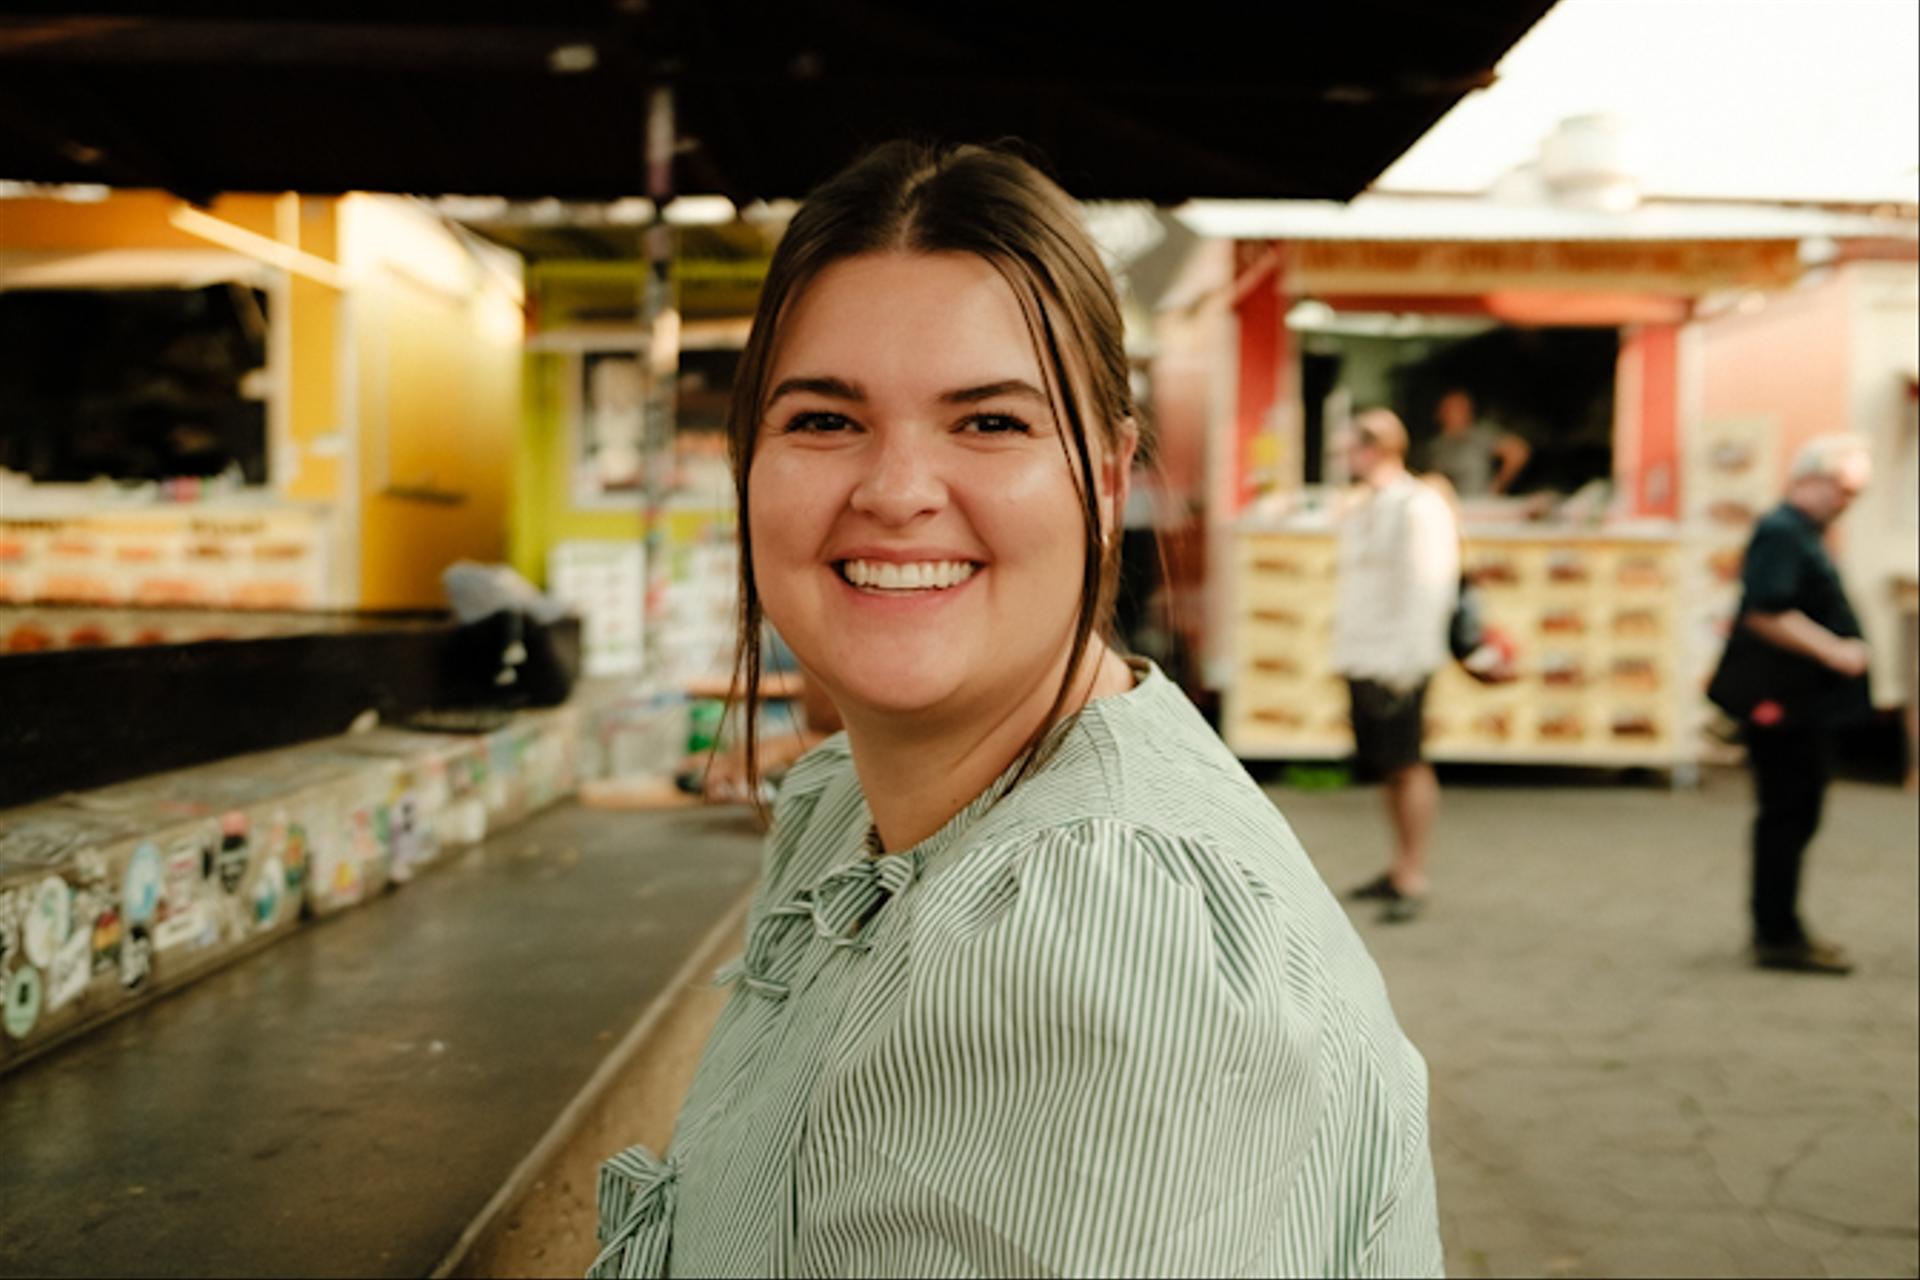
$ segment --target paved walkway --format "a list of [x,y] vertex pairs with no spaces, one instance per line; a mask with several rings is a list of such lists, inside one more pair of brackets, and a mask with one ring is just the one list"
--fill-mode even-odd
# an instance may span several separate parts
[[477,846],[391,895],[306,930],[0,1078],[0,1276],[427,1275],[744,893],[758,870],[759,838],[738,811],[684,810],[661,814],[603,814],[565,805]]
[[[1456,787],[1445,796],[1432,910],[1415,924],[1386,927],[1355,911],[1407,1028],[1432,1066],[1434,1147],[1452,1275],[1919,1275],[1916,1100],[1920,1079],[1920,845],[1914,798],[1884,787],[1837,787],[1806,894],[1813,920],[1859,955],[1861,972],[1845,980],[1759,973],[1741,963],[1745,790],[1738,777],[1713,774],[1698,792],[1644,787]],[[606,815],[565,808],[514,831],[387,899],[293,938],[0,1080],[0,1274],[425,1274],[754,874],[757,841],[735,814]],[[1377,871],[1387,837],[1373,794],[1274,792],[1331,884],[1342,888]],[[519,1257],[570,1275],[591,1252],[591,1166],[615,1141],[591,1132],[579,1174],[554,1183],[571,1209],[539,1208]],[[669,1107],[656,1061],[639,1061],[608,1105]],[[689,1067],[704,1025],[671,1036]]]
[[[1916,1093],[1920,1086],[1920,942],[1916,798],[1885,786],[1836,786],[1802,900],[1813,924],[1854,952],[1861,969],[1846,980],[1755,971],[1742,963],[1746,788],[1739,774],[1711,773],[1698,792],[1649,787],[1453,788],[1444,795],[1430,913],[1411,925],[1381,925],[1361,906],[1353,914],[1385,975],[1399,1017],[1430,1063],[1435,1158],[1450,1275],[1913,1276],[1919,1273]],[[1362,790],[1315,794],[1273,791],[1331,885],[1343,889],[1380,869],[1387,835],[1375,796]]]

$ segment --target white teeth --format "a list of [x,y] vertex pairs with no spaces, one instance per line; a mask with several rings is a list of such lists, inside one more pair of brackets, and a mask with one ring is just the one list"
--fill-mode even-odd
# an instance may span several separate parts
[[903,563],[883,561],[851,560],[842,563],[841,571],[848,581],[857,587],[893,591],[947,589],[958,585],[972,576],[976,568],[973,563],[961,561],[919,562]]

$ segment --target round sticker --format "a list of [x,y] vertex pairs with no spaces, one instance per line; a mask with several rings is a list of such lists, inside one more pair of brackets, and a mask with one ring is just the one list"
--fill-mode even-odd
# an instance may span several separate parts
[[5,990],[4,1026],[7,1033],[15,1039],[23,1039],[30,1033],[40,1013],[42,998],[42,985],[38,972],[31,968],[21,968],[14,971],[7,980]]
[[25,923],[23,943],[26,954],[32,964],[42,967],[48,966],[70,934],[71,926],[72,893],[64,880],[58,876],[48,876],[36,887]]
[[252,898],[255,925],[260,928],[266,928],[274,923],[281,899],[285,892],[286,878],[280,860],[270,856],[263,862],[253,887]]
[[123,877],[122,902],[125,919],[131,924],[145,924],[151,921],[157,910],[164,878],[160,851],[151,843],[143,843],[134,850]]

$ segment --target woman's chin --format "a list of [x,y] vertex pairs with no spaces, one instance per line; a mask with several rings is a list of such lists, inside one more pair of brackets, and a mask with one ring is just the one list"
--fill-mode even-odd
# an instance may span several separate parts
[[845,679],[836,682],[835,700],[843,705],[843,711],[856,709],[879,715],[921,715],[938,710],[958,694],[960,683],[950,669],[917,670],[875,665],[849,674]]

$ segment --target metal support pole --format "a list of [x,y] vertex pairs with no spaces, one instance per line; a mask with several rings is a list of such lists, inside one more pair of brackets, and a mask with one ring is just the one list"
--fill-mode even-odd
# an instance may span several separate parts
[[666,596],[670,580],[666,510],[672,482],[680,321],[674,287],[675,235],[665,218],[665,209],[673,197],[673,166],[676,143],[673,89],[659,84],[649,94],[644,146],[647,193],[653,205],[652,220],[645,235],[647,269],[643,286],[642,317],[647,339],[647,392],[643,446],[643,480],[645,571],[643,626],[643,669],[650,678],[660,676],[666,651],[660,632],[668,617]]

